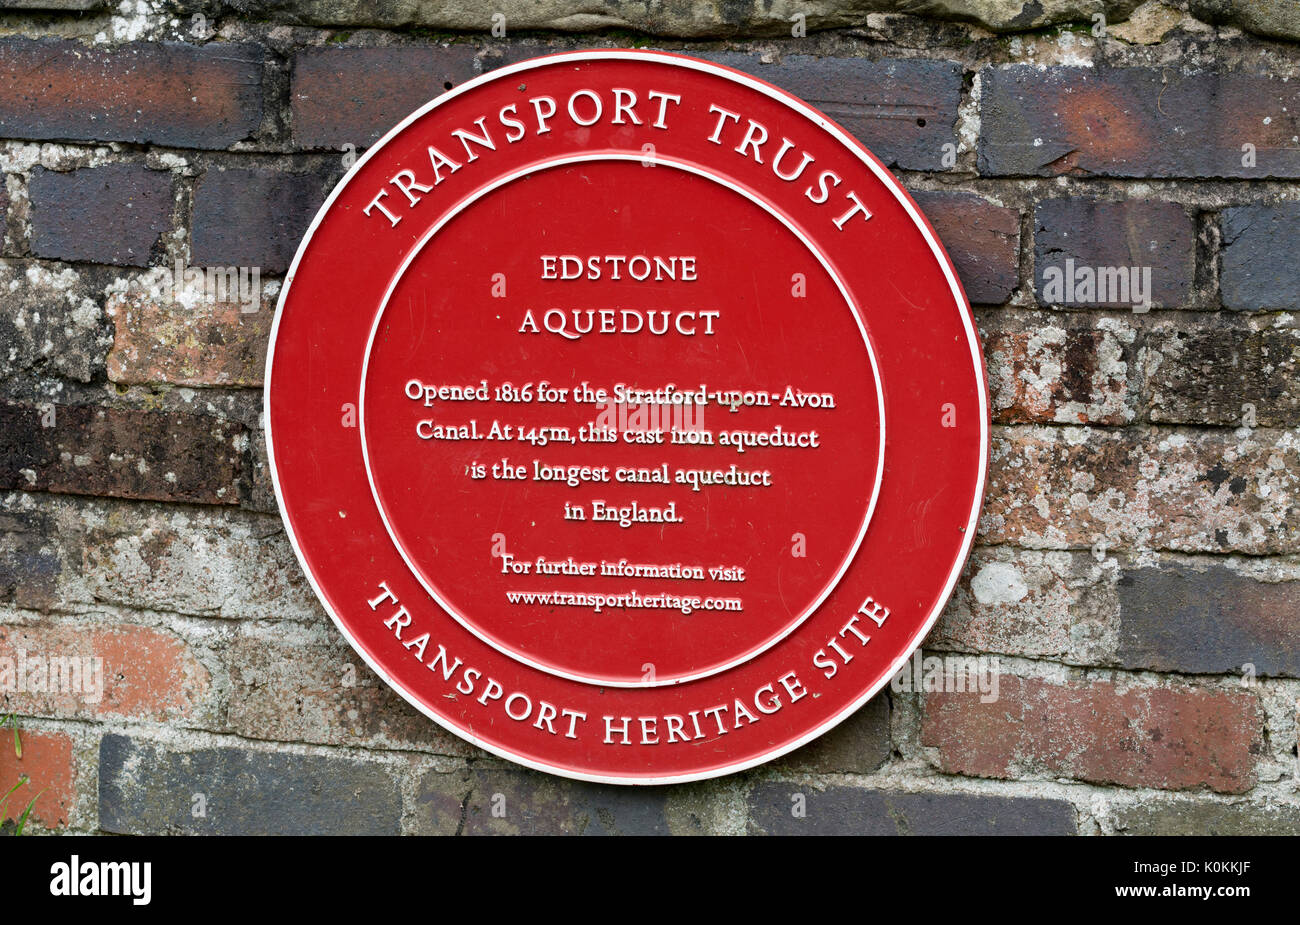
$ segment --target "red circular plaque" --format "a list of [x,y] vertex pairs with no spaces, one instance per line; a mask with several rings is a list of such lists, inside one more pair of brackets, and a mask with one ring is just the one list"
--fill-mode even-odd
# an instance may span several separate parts
[[301,245],[280,298],[267,362],[266,421],[274,484],[291,541],[316,592],[346,638],[384,680],[439,724],[500,756],[561,775],[626,784],[692,780],[740,770],[787,752],[834,726],[879,690],[924,637],[950,595],[973,538],[984,482],[988,435],[984,370],[970,309],[936,236],[899,184],[854,138],[788,93],[725,67],[669,54],[620,51],[562,54],[503,68],[441,96],[404,121],[356,163],[325,204]]

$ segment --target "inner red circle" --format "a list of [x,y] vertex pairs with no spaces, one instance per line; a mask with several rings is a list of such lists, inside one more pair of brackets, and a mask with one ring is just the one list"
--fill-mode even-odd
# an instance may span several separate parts
[[[598,683],[655,684],[708,674],[760,652],[798,624],[835,584],[861,539],[878,481],[882,437],[877,384],[864,334],[832,275],[786,224],[726,184],[669,166],[602,160],[540,170],[486,193],[440,228],[397,281],[376,328],[364,385],[364,430],[371,481],[390,533],[417,577],[451,614],[497,648],[548,671]],[[620,400],[619,387],[653,394],[650,401]],[[704,401],[666,401],[670,388]]]

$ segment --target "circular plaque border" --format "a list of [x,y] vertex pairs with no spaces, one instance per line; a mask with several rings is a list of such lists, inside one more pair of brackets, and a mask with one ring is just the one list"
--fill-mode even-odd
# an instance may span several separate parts
[[[700,165],[654,154],[606,152],[566,156],[539,161],[494,179],[450,207],[413,247],[390,282],[371,327],[362,368],[358,407],[358,426],[367,477],[376,507],[390,539],[415,579],[443,610],[473,635],[502,654],[538,670],[562,678],[601,687],[634,688],[667,687],[719,674],[753,659],[788,637],[816,611],[841,581],[863,543],[879,497],[883,474],[886,433],[884,391],[875,354],[861,316],[861,309],[828,258],[790,218],[754,192]],[[392,295],[412,264],[443,227],[484,196],[515,181],[541,171],[572,164],[604,161],[644,163],[650,161],[708,179],[746,198],[777,220],[809,250],[833,281],[845,302],[861,335],[872,370],[879,418],[876,470],[865,513],[855,539],[832,578],[810,604],[778,634],[721,665],[682,676],[652,681],[624,681],[588,677],[550,667],[510,649],[479,629],[435,590],[419,571],[396,536],[374,481],[366,435],[365,418],[367,379],[374,342]]]
[[[347,642],[381,680],[432,721],[458,737],[493,754],[522,766],[572,779],[620,785],[665,785],[709,779],[753,768],[794,751],[836,727],[874,697],[908,660],[933,626],[952,595],[973,545],[987,479],[990,438],[987,376],[973,317],[951,262],[926,219],[889,171],[852,135],[790,93],[735,69],[674,53],[609,49],[571,52],[542,56],[493,70],[441,94],[407,116],[368,149],[333,188],[308,227],[285,276],[271,328],[265,366],[263,411],[269,471],[286,534],[313,592]],[[458,96],[500,78],[567,61],[582,62],[605,59],[636,61],[652,60],[732,81],[788,107],[831,136],[862,163],[891,194],[920,231],[948,285],[969,346],[979,406],[979,448],[975,490],[957,555],[931,610],[878,679],[831,716],[801,734],[762,753],[698,771],[641,776],[595,773],[535,759],[489,741],[439,715],[390,675],[360,644],[331,604],[305,556],[286,508],[275,457],[270,400],[276,340],[293,278],[317,228],[349,182],[390,141],[418,119]]]

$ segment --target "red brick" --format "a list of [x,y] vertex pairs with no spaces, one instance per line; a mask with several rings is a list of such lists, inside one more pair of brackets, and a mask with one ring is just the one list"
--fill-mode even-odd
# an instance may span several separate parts
[[1134,367],[1134,330],[1121,322],[1108,322],[1099,326],[1094,320],[1067,315],[1033,315],[1026,318],[1012,318],[1001,312],[982,316],[980,323],[995,422],[1004,423],[1084,423],[1120,425],[1135,418],[1135,398],[1128,379]]
[[22,759],[16,758],[11,731],[6,727],[0,734],[0,796],[7,792],[25,775],[28,781],[8,798],[1,821],[7,819],[18,820],[32,799],[37,798],[27,824],[38,823],[47,828],[56,828],[67,824],[76,800],[74,742],[65,734],[23,730],[20,721],[19,730],[22,747]]
[[1064,776],[1096,783],[1175,790],[1205,788],[1234,794],[1250,789],[1256,782],[1256,761],[1264,752],[1262,733],[1263,715],[1257,698],[1249,692],[1171,687],[1119,688],[1111,682],[1059,683],[1002,675],[998,700],[983,704],[980,697],[965,693],[925,694],[921,744],[937,749],[940,768],[945,772],[1004,779],[1036,775]]
[[[1242,73],[1183,73],[1171,67],[1108,68],[1014,65],[981,70],[981,134],[978,161],[982,175],[1094,175],[1127,177],[1300,177],[1300,151],[1291,139],[1300,133],[1300,88],[1294,80]],[[1256,166],[1243,166],[1243,143],[1256,145]]]
[[257,46],[215,42],[200,46],[178,43],[136,43],[109,49],[66,40],[9,38],[0,40],[0,122],[8,139],[103,140],[221,150],[257,132],[262,116],[262,52]]
[[3,693],[4,708],[21,714],[85,719],[107,717],[162,720],[193,715],[202,704],[210,685],[209,674],[183,640],[161,629],[123,624],[105,626],[0,624],[0,663],[0,671],[11,668],[15,674]]
[[61,260],[147,267],[161,246],[161,238],[171,227],[172,207],[171,174],[134,165],[110,165],[56,173],[35,167],[28,186],[31,209],[31,250],[36,256]]
[[266,350],[275,308],[269,299],[260,299],[258,312],[246,312],[239,302],[201,302],[189,307],[169,299],[133,294],[110,296],[105,313],[115,326],[113,345],[106,358],[109,380],[124,384],[168,383],[186,386],[260,386],[263,380]]
[[984,542],[1043,548],[1085,548],[1101,540],[1110,549],[1139,547],[1185,551],[1281,554],[1300,552],[1300,509],[1293,500],[1300,489],[1300,450],[1286,432],[1260,429],[1240,436],[1232,431],[1131,430],[1061,427],[994,427],[987,492],[980,528]]
[[953,263],[968,298],[972,303],[1000,305],[1008,300],[1018,286],[1020,239],[1020,213],[1015,209],[999,206],[973,193],[917,191],[911,194],[938,234]]
[[[0,488],[215,504],[238,504],[241,455],[237,445],[245,435],[240,425],[205,415],[78,405],[48,405],[0,400]],[[53,426],[41,426],[52,416]]]
[[348,143],[363,149],[432,98],[475,76],[475,49],[469,46],[399,46],[366,48],[332,47],[302,49],[293,58],[291,97],[294,143],[303,148],[341,148]]

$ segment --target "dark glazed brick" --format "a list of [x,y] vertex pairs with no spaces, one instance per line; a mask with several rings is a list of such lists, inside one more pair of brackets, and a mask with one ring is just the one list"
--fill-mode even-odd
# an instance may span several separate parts
[[998,206],[973,193],[953,192],[915,192],[913,197],[938,234],[945,249],[951,258],[968,298],[972,303],[998,305],[1005,303],[1018,286],[1020,216],[1017,210]]
[[1178,307],[1188,298],[1194,280],[1196,231],[1193,218],[1177,203],[1137,200],[1116,202],[1073,198],[1043,200],[1035,208],[1035,281],[1038,300],[1045,304],[1083,304],[1087,307],[1131,307],[1134,301],[1130,290],[1129,301],[1117,300],[1088,303],[1068,303],[1062,300],[1049,300],[1045,293],[1045,271],[1050,267],[1059,267],[1069,288],[1066,260],[1073,259],[1076,277],[1081,267],[1122,269],[1150,267],[1151,292],[1146,296],[1156,307]]
[[[1020,798],[967,794],[929,794],[832,786],[822,791],[792,783],[771,782],[754,785],[749,798],[750,827],[753,834],[787,835],[1077,835],[1076,812],[1067,801],[1038,798]],[[795,816],[796,796],[802,796],[804,816]]]
[[58,173],[35,167],[28,186],[31,203],[31,250],[37,257],[129,266],[148,266],[161,236],[171,228],[172,199],[170,174],[132,165],[109,165]]
[[1223,323],[1217,317],[1207,324],[1189,329],[1163,327],[1149,332],[1146,342],[1148,356],[1147,389],[1151,396],[1150,419],[1154,422],[1183,424],[1238,425],[1247,423],[1248,405],[1252,406],[1256,426],[1294,427],[1300,424],[1300,330],[1293,328],[1266,328],[1254,331],[1237,323]]
[[467,46],[399,46],[368,48],[307,48],[294,56],[291,93],[294,143],[303,148],[339,148],[348,143],[364,149],[425,103],[475,75],[475,50]]
[[261,169],[208,169],[198,182],[194,196],[192,230],[192,262],[197,266],[259,267],[263,273],[280,273],[287,269],[308,226],[326,197],[321,177],[310,174],[293,174]]
[[528,771],[481,769],[463,773],[430,772],[421,779],[417,795],[419,831],[429,834],[497,835],[502,834],[550,835],[670,835],[666,812],[668,792],[662,787],[628,787],[585,783]]
[[[601,785],[569,780],[527,771],[479,771],[474,776],[474,788],[466,803],[463,833],[470,835],[506,834],[633,835],[668,835],[669,831],[665,813],[667,794],[663,787],[632,787]],[[494,802],[504,810],[505,816],[493,816]]]
[[[339,758],[268,753],[231,748],[207,748],[184,752],[110,733],[101,740],[99,759],[99,823],[102,830],[117,834],[326,835],[397,835],[402,813],[402,794],[388,770],[381,766]],[[194,817],[195,795],[202,795],[206,815]]]
[[1300,260],[1295,259],[1300,250],[1300,203],[1289,202],[1272,205],[1256,205],[1227,208],[1221,214],[1222,248],[1221,293],[1224,307],[1236,310],[1293,310],[1300,306]]
[[237,504],[241,463],[234,441],[245,432],[240,425],[201,415],[75,405],[35,404],[0,400],[0,489],[42,490],[51,492],[198,503]]
[[121,141],[218,150],[252,135],[260,125],[262,114],[262,51],[257,46],[215,42],[201,46],[179,43],[133,43],[109,50],[66,40],[7,38],[0,40],[0,123],[5,138]]
[[1218,565],[1203,570],[1177,565],[1127,570],[1119,579],[1120,624],[1118,660],[1124,667],[1188,673],[1216,674],[1238,672],[1249,662],[1258,675],[1300,677],[1300,581],[1262,582]]
[[[984,175],[1091,175],[1128,177],[1300,177],[1300,150],[1291,139],[1300,133],[1300,85],[1293,81],[1241,73],[1184,74],[1172,68],[1103,68],[1015,65],[981,70],[981,135],[978,150],[978,170]],[[1256,145],[1256,166],[1244,166],[1242,145]]]
[[854,58],[816,58],[804,55],[788,55],[780,65],[762,65],[758,56],[727,52],[700,56],[758,77],[794,94],[844,127],[886,165],[919,170],[943,170],[943,145],[956,142],[955,128],[962,87],[961,67],[954,63],[916,59],[871,61]]
[[835,773],[868,773],[877,769],[888,759],[892,749],[890,730],[890,702],[886,693],[880,693],[841,724],[783,759],[780,766],[796,772]]

